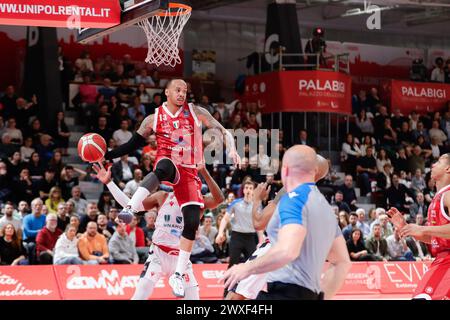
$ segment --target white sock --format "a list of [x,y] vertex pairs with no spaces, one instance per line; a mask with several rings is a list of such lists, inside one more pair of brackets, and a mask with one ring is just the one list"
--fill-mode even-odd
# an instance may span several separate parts
[[180,273],[178,274],[183,275],[186,269],[191,253],[186,251],[180,250],[179,253],[177,264],[175,272]]
[[136,289],[133,296],[130,300],[146,300],[152,295],[155,284],[155,282],[151,280],[144,277],[145,278],[140,278],[136,287]]
[[138,187],[137,191],[134,194],[130,200],[127,205],[130,206],[132,210],[139,211],[139,208],[142,207],[142,204],[145,199],[150,193],[146,188],[142,187]]
[[183,300],[200,300],[199,293],[199,287],[197,286],[195,287],[185,288],[185,298],[184,296]]

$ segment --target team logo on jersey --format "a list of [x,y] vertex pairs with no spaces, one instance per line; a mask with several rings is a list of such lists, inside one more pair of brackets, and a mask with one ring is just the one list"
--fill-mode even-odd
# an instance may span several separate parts
[[170,220],[170,215],[164,215],[164,220],[167,222],[171,221]]
[[176,217],[176,222],[179,224],[181,224],[183,220],[183,217],[179,216]]
[[178,120],[173,122],[173,126],[175,129],[179,129],[180,125],[180,124]]
[[187,118],[189,117],[189,111],[188,110],[184,110],[184,117]]
[[175,204],[173,203],[175,202],[171,201],[169,202],[170,206],[173,206]]

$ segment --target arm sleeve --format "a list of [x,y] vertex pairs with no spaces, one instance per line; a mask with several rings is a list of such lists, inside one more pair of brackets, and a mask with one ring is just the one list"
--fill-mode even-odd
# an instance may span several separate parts
[[122,156],[130,153],[146,145],[146,139],[142,136],[136,132],[135,132],[132,137],[129,141],[110,151],[105,154],[105,158],[106,160],[110,160],[121,157]]
[[[116,201],[124,208],[125,208],[130,200],[126,194],[112,181],[107,184],[107,187],[113,196]],[[138,211],[145,211],[143,204],[142,202],[138,208]]]

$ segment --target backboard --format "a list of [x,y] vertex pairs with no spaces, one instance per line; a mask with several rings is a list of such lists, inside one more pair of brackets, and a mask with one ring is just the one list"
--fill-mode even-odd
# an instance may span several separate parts
[[168,9],[169,4],[169,0],[120,0],[122,9],[121,18],[121,23],[110,28],[105,29],[89,28],[79,29],[77,37],[77,41],[83,44],[85,44],[96,39],[125,28],[134,25],[141,20],[162,12]]

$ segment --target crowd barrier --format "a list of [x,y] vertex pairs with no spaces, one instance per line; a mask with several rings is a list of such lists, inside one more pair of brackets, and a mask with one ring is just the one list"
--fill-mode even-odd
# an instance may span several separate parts
[[[69,265],[65,266],[53,266],[0,266],[0,300],[34,300],[38,299],[55,300],[98,300],[131,299],[144,265],[112,265],[90,266]],[[337,295],[337,299],[351,298],[355,299],[377,299],[389,296],[391,298],[407,298],[411,296],[430,264],[429,262],[386,262],[364,263],[353,263],[351,270],[348,274],[344,285]],[[194,266],[194,272],[200,287],[200,299],[222,299],[223,285],[219,280],[228,266],[225,264],[199,264]],[[152,299],[174,299],[166,277],[157,282]]]

